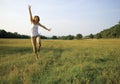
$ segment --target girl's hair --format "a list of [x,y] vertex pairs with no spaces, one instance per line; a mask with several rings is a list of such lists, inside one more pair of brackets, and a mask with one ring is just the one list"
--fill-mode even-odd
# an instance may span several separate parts
[[34,18],[38,18],[38,23],[40,20],[39,16],[35,15],[37,16],[34,16]]

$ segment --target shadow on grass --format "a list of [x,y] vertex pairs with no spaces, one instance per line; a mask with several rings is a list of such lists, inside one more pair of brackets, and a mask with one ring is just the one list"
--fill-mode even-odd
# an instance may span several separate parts
[[56,58],[57,58],[61,57],[63,52],[66,51],[70,51],[71,53],[71,49],[67,49],[57,48],[52,47],[46,48],[48,47],[42,47],[41,50],[42,54],[43,53],[53,52],[53,56]]
[[13,47],[9,46],[11,47],[7,46],[1,46],[0,49],[0,57],[1,57],[11,54],[17,54],[18,53],[23,54],[32,52],[32,48],[30,47]]

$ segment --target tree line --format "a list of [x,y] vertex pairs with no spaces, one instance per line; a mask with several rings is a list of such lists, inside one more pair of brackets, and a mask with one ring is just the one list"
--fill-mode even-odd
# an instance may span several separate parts
[[[28,35],[23,35],[19,34],[16,32],[13,33],[5,31],[6,30],[0,30],[0,38],[16,38],[27,39],[31,37]],[[48,37],[41,35],[41,38],[44,39],[48,39]]]
[[[19,38],[23,39],[30,38],[30,36],[26,35],[21,35],[16,32],[13,33],[5,31],[6,30],[0,30],[0,38]],[[52,37],[48,37],[41,35],[41,39],[58,39],[69,40],[78,39],[82,39],[83,35],[82,37],[82,34],[78,34],[75,36],[71,35],[65,36],[60,36],[58,37],[54,35]]]
[[84,37],[83,36],[82,34],[77,34],[76,36],[70,35],[66,36],[62,36],[56,37],[58,36],[53,36],[52,39],[60,39],[67,40],[80,39],[84,38],[85,39],[95,39],[108,38],[120,38],[120,21],[119,23],[111,27],[100,32],[96,34],[91,34]]
[[[76,34],[74,37],[74,35],[60,36],[53,35],[52,37],[48,37],[41,35],[41,39],[56,39],[69,40],[78,39],[78,40],[83,38],[86,39],[90,39],[88,38],[92,39],[96,38],[94,39],[108,38],[120,38],[120,21],[119,23],[111,27],[100,32],[96,34],[91,34],[84,37],[83,36],[83,35],[79,33],[80,34]],[[0,30],[0,38],[30,38],[30,36],[26,35],[21,35],[16,32],[13,33],[5,31],[6,30]]]
[[78,40],[83,38],[82,34],[76,34],[76,36],[73,35],[61,36],[56,37],[58,36],[52,36],[51,39],[56,39],[69,40],[78,39]]
[[16,32],[13,33],[5,31],[6,30],[0,30],[0,38],[29,38],[29,36],[27,35],[21,35]]

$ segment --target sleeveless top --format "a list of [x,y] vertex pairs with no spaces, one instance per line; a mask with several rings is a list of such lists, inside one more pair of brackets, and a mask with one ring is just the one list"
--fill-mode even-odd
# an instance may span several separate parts
[[32,23],[31,26],[31,37],[34,37],[39,35],[38,30],[38,25],[36,25]]

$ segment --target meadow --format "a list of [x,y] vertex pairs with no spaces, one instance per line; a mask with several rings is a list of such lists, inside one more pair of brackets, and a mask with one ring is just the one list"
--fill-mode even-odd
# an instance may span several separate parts
[[74,40],[42,40],[42,45],[41,50],[39,53],[39,60],[36,61],[33,53],[30,39],[0,39],[0,84],[120,84],[120,39],[94,39]]

